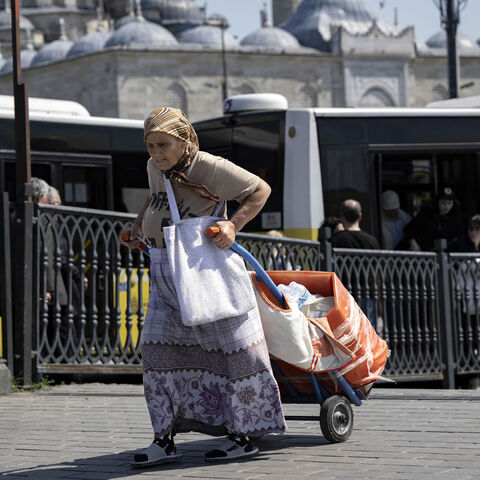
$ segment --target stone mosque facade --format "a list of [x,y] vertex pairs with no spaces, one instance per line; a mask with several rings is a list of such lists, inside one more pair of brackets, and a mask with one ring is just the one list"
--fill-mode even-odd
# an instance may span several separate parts
[[[74,100],[85,106],[92,115],[142,119],[148,111],[163,104],[182,108],[194,121],[222,115],[223,87],[225,81],[228,96],[244,93],[278,92],[286,97],[291,107],[423,107],[431,102],[448,98],[446,39],[443,31],[435,32],[425,44],[416,40],[413,27],[387,24],[377,20],[362,0],[273,0],[273,24],[269,22],[265,11],[261,12],[259,21],[252,21],[252,33],[241,39],[234,38],[228,29],[228,19],[208,11],[194,0],[102,0],[52,0],[20,0],[23,77],[33,97]],[[460,33],[458,37],[461,96],[480,95],[480,40],[470,39]],[[11,25],[8,1],[0,0],[0,41],[2,56],[0,60],[0,94],[12,94]]]

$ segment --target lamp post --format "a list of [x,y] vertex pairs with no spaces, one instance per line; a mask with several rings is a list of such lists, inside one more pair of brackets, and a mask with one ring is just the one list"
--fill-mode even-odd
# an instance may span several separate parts
[[223,74],[222,91],[223,101],[225,101],[228,96],[228,90],[227,67],[226,59],[225,40],[225,32],[229,25],[223,18],[220,23],[221,33],[221,37],[222,59],[222,70]]
[[15,236],[16,252],[14,281],[15,287],[15,298],[14,359],[13,372],[15,376],[22,376],[24,385],[30,384],[32,379],[32,337],[33,315],[32,292],[32,268],[33,264],[32,251],[32,234],[33,206],[32,199],[33,189],[31,184],[30,137],[28,105],[28,88],[22,81],[20,32],[19,19],[19,0],[11,0],[13,77],[13,84],[15,115],[15,149],[16,171],[16,199]]
[[220,28],[221,32],[221,48],[222,70],[222,93],[223,101],[225,101],[228,96],[228,83],[227,68],[226,55],[225,36],[225,32],[229,25],[228,21],[224,17],[219,15],[215,15],[208,19],[208,25],[214,26]]
[[435,5],[439,8],[441,17],[442,25],[446,31],[447,37],[448,67],[449,89],[450,98],[458,98],[459,66],[457,46],[456,35],[457,37],[457,29],[460,19],[460,11],[466,4],[468,0],[434,0]]

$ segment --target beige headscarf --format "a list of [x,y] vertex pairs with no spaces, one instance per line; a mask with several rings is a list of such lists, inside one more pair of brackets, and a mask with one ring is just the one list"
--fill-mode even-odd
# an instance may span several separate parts
[[150,113],[144,121],[144,140],[146,140],[147,135],[152,132],[162,132],[177,138],[185,142],[186,146],[184,153],[179,162],[170,169],[164,172],[165,176],[172,182],[176,182],[181,186],[195,192],[204,198],[208,198],[216,202],[219,202],[219,197],[213,193],[205,186],[192,180],[185,176],[183,172],[188,168],[195,157],[199,149],[198,137],[191,123],[184,113],[178,109],[167,107],[163,107]]

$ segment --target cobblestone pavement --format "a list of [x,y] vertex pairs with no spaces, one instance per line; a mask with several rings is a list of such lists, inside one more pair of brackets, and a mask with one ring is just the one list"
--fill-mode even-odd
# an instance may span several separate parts
[[[329,479],[480,479],[480,390],[409,390],[376,387],[362,407],[356,407],[353,433],[346,443],[330,444],[322,436],[318,422],[311,420],[289,421],[289,432],[282,436],[269,435],[259,440],[260,454],[249,460],[213,465],[203,462],[203,453],[214,446],[219,440],[199,434],[182,434],[176,437],[179,450],[185,455],[182,463],[135,470],[130,468],[129,461],[133,452],[148,445],[152,437],[149,419],[140,385],[83,384],[59,386],[47,391],[0,396],[0,477],[8,479],[80,479],[91,480],[168,478],[213,479],[257,479],[267,478],[324,480]],[[318,405],[284,405],[288,415],[318,415]]]

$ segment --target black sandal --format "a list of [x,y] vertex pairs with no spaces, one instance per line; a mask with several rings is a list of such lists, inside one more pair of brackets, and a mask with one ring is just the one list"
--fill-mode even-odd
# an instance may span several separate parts
[[222,443],[219,447],[206,453],[203,459],[208,462],[227,461],[256,455],[259,451],[258,447],[254,446],[248,436],[230,434]]

